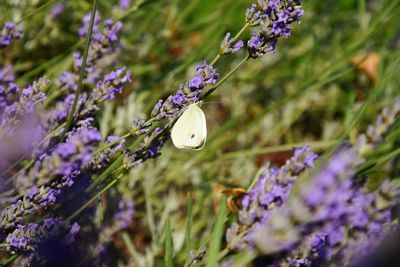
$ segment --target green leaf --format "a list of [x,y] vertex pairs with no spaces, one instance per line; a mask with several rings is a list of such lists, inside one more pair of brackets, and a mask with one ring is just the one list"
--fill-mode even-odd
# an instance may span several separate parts
[[222,237],[224,232],[224,228],[225,220],[227,215],[226,204],[225,206],[226,198],[224,197],[223,196],[220,200],[219,206],[220,208],[213,231],[211,235],[211,240],[209,249],[208,253],[208,257],[206,263],[206,267],[212,267],[217,266],[218,260],[218,255],[220,250],[221,242]]
[[186,252],[189,256],[189,253],[191,249],[191,237],[192,219],[192,202],[191,197],[188,193],[187,199],[186,212],[186,227],[185,236]]
[[167,223],[165,231],[165,246],[164,265],[166,267],[172,267],[174,266],[173,261],[173,246],[172,233],[169,220],[167,220]]

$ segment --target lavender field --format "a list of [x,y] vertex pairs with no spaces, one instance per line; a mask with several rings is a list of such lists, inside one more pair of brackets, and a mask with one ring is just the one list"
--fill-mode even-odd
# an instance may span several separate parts
[[0,5],[0,266],[42,266],[223,267],[306,267],[311,266],[400,267],[400,95],[400,1],[382,0],[252,0],[83,0],[1,0]]

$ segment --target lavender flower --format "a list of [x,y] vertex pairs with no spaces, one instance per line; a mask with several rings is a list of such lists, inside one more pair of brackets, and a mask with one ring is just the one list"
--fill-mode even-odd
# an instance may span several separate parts
[[164,118],[175,118],[182,112],[182,108],[189,103],[198,102],[200,94],[207,85],[215,85],[218,78],[219,78],[219,74],[215,68],[204,61],[201,65],[197,66],[195,70],[196,75],[188,81],[180,85],[178,91],[174,95],[170,95],[165,101],[159,100],[151,112],[151,116],[157,120]]
[[148,159],[155,158],[161,154],[161,150],[163,146],[169,137],[165,132],[163,128],[157,127],[145,137],[138,150],[134,152],[132,152],[129,150],[126,151],[123,162],[124,167],[128,169],[134,167]]
[[[84,38],[88,32],[88,31],[91,15],[90,11],[89,13],[85,15],[82,21],[83,23],[82,27],[79,30],[79,36],[82,38]],[[101,19],[101,16],[99,12],[97,10],[94,17],[93,31],[92,29],[93,33],[94,34],[98,33],[99,24]]]
[[57,217],[51,217],[44,220],[41,224],[31,223],[24,225],[18,225],[14,231],[9,234],[6,239],[7,249],[8,250],[14,253],[16,252],[23,255],[28,259],[29,264],[45,265],[48,266],[55,262],[59,262],[62,260],[66,260],[71,261],[71,259],[64,258],[62,259],[59,257],[66,252],[64,250],[60,255],[59,249],[68,250],[72,250],[72,246],[81,227],[76,223],[71,224]]
[[94,150],[94,145],[101,140],[101,135],[94,127],[89,128],[80,128],[69,134],[66,141],[57,145],[53,150],[41,155],[30,170],[17,176],[17,188],[24,196],[2,210],[0,216],[0,231],[5,230],[9,231],[13,229],[24,220],[25,216],[32,214],[55,203],[63,192],[74,184],[76,179],[83,171],[87,167],[92,163],[92,156],[91,154]]
[[[89,52],[86,64],[86,70],[84,83],[90,85],[97,83],[107,67],[113,64],[120,50],[118,35],[122,28],[123,24],[119,21],[114,21],[110,19],[105,20],[103,24],[103,29],[100,29],[100,25],[101,17],[99,12],[96,12],[93,28],[92,41],[89,50]],[[59,78],[59,85],[65,92],[72,92],[76,90],[79,70],[82,65],[82,53],[76,50],[73,54],[75,71],[67,71],[61,74]],[[82,26],[79,31],[79,35],[83,38],[86,36],[88,29],[90,18],[90,13],[84,17]]]
[[115,213],[115,217],[118,222],[119,227],[120,229],[124,229],[128,227],[132,220],[135,211],[133,202],[125,199],[121,199],[118,205],[118,210],[116,214]]
[[[110,161],[111,156],[123,151],[125,147],[125,141],[123,138],[121,141],[110,147],[94,155],[93,156],[91,164],[94,169],[101,169],[107,165]],[[106,144],[109,144],[115,141],[120,137],[118,136],[109,136],[106,141]]]
[[22,38],[22,32],[23,28],[22,25],[17,25],[12,22],[6,22],[0,32],[0,48],[4,48],[10,45],[13,40],[17,40]]
[[131,1],[132,0],[120,0],[119,3],[119,7],[123,10],[128,9],[130,7]]
[[221,55],[232,54],[237,52],[244,47],[244,44],[242,40],[240,40],[236,42],[235,41],[233,38],[230,38],[230,33],[228,32],[224,38],[220,46],[220,53]]
[[[385,236],[385,225],[391,222],[390,210],[396,203],[395,199],[400,191],[394,184],[384,182],[379,190],[373,193],[367,193],[359,185],[354,183],[352,179],[356,172],[356,167],[363,161],[358,155],[357,150],[353,148],[343,148],[329,162],[326,168],[320,171],[311,184],[307,185],[296,198],[291,200],[280,207],[272,211],[267,221],[259,227],[254,235],[254,244],[257,249],[267,254],[281,252],[285,252],[285,258],[276,260],[282,264],[302,261],[305,265],[315,261],[333,261],[348,266],[355,256],[363,251],[369,251],[378,244],[379,240]],[[390,192],[386,198],[380,197],[386,194],[380,192]]]
[[359,148],[359,153],[362,155],[366,155],[372,151],[374,147],[380,143],[383,140],[384,136],[395,122],[398,117],[400,113],[400,97],[396,97],[392,104],[384,108],[379,115],[376,120],[374,124],[369,126],[365,134],[358,135],[357,143]]
[[245,228],[245,235],[239,239],[235,236],[239,235],[240,230],[237,224],[228,229],[226,237],[228,242],[232,248],[237,249],[244,248],[248,243],[252,243],[253,233],[257,228],[269,218],[269,211],[283,204],[287,198],[294,181],[297,179],[298,175],[306,170],[314,167],[313,161],[317,158],[316,154],[310,151],[308,146],[303,146],[305,147],[294,149],[294,156],[288,160],[285,165],[280,168],[266,166],[264,171],[261,174],[254,188],[248,192],[246,196],[242,200],[242,206],[238,214],[239,221]]
[[62,13],[64,12],[65,8],[65,4],[63,3],[59,3],[55,5],[51,10],[51,16],[53,19],[57,17]]
[[256,58],[260,57],[269,52],[274,52],[279,38],[283,36],[286,38],[290,37],[291,28],[290,24],[294,22],[300,22],[300,17],[304,12],[301,8],[301,0],[262,0],[251,6],[246,13],[246,24],[252,27],[258,26],[258,30],[254,30],[250,39],[247,44],[248,49],[251,57]]
[[[48,85],[48,80],[44,77],[35,82],[26,88],[22,89],[22,94],[13,100],[15,101],[10,101],[10,93],[14,95],[13,91],[15,87],[11,84],[11,89],[3,99],[3,103],[7,103],[4,108],[4,112],[0,115],[0,127],[1,131],[0,135],[4,136],[12,134],[14,128],[19,122],[21,118],[25,116],[33,113],[36,105],[44,100],[46,96],[42,91],[46,89]],[[6,89],[10,90],[10,86]]]
[[5,107],[10,105],[14,102],[16,101],[17,97],[18,89],[19,89],[17,84],[15,84],[15,73],[12,65],[8,65],[1,69],[0,72],[0,113],[1,115],[4,111]]

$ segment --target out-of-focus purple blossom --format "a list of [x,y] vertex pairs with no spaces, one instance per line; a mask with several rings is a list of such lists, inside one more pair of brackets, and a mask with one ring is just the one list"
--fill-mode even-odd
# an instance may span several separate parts
[[94,145],[98,143],[101,139],[101,135],[96,129],[92,128],[81,128],[69,133],[65,142],[59,144],[50,152],[41,156],[41,160],[36,160],[35,164],[28,171],[20,173],[17,177],[17,188],[24,196],[2,210],[0,216],[0,231],[13,229],[22,222],[26,215],[32,214],[55,203],[60,194],[75,183],[76,177],[80,175],[83,170],[90,165],[92,161],[92,157],[91,153],[95,150]]
[[368,193],[356,183],[352,179],[362,161],[355,146],[340,149],[328,163],[309,184],[305,185],[298,195],[278,208],[271,211],[266,221],[258,227],[253,236],[256,249],[266,254],[284,252],[285,257],[276,261],[283,265],[300,260],[306,263],[311,263],[317,261],[325,261],[339,263],[347,267],[361,251],[366,249],[366,243],[371,250],[385,235],[385,226],[391,222],[390,211],[396,203],[396,196],[399,196],[400,188],[394,184],[386,181],[382,184],[380,189],[372,193]]
[[134,204],[131,200],[125,199],[121,199],[118,205],[118,210],[115,214],[115,217],[118,223],[120,229],[124,229],[128,227],[132,220],[134,213],[135,213]]
[[133,221],[133,217],[135,212],[134,203],[130,198],[126,197],[122,197],[118,203],[118,207],[116,211],[113,216],[111,215],[112,220],[107,225],[103,226],[101,230],[98,235],[97,242],[94,248],[95,254],[98,256],[105,252],[108,246],[112,240],[113,236],[129,227]]
[[258,30],[253,31],[252,36],[248,42],[247,45],[249,51],[250,57],[255,58],[260,57],[269,52],[274,52],[279,38],[283,36],[287,39],[290,35],[291,31],[291,24],[295,22],[300,22],[300,17],[304,12],[301,7],[301,0],[261,0],[251,6],[246,13],[246,24],[252,27],[258,26]]
[[[84,38],[88,32],[89,24],[90,24],[91,12],[89,12],[89,13],[85,15],[82,22],[83,22],[83,24],[81,28],[79,30],[79,36],[82,38]],[[94,18],[93,30],[93,34],[97,32],[98,32],[99,25],[101,18],[100,12],[96,11]]]
[[52,18],[56,18],[57,17],[63,12],[64,12],[65,8],[65,4],[63,3],[59,3],[57,4],[52,8],[50,13]]
[[76,236],[80,229],[79,225],[76,223],[71,224],[58,217],[45,218],[42,223],[29,223],[24,225],[20,224],[10,233],[6,237],[7,250],[14,253],[17,252],[24,257],[28,258],[30,263],[42,266],[48,266],[54,261],[67,260],[71,262],[71,259],[62,259],[58,258],[65,252],[60,253],[59,249],[71,250],[71,245],[75,242]]
[[27,116],[32,115],[37,104],[43,102],[46,96],[43,92],[48,86],[48,80],[44,77],[35,82],[31,85],[26,88],[22,89],[22,92],[19,96],[14,95],[14,99],[10,100],[10,91],[5,94],[4,95],[3,101],[8,104],[4,106],[4,112],[0,113],[0,127],[1,131],[0,136],[12,135],[14,128],[18,125],[21,118]]
[[68,92],[72,92],[76,91],[78,84],[77,86],[78,79],[76,79],[79,77],[70,71],[66,71],[60,75],[58,81],[59,79],[60,86],[61,88],[65,88]]
[[230,37],[230,33],[228,32],[224,38],[220,46],[220,53],[221,55],[232,54],[237,52],[244,47],[244,44],[242,40],[236,41],[236,43],[234,39]]
[[119,3],[119,7],[124,10],[129,8],[131,3],[131,0],[120,0]]
[[0,48],[4,48],[10,45],[13,40],[17,40],[22,38],[22,33],[23,27],[21,24],[17,25],[15,23],[11,22],[6,22],[5,24],[0,31]]
[[371,152],[372,152],[374,148],[377,144],[383,140],[385,134],[390,128],[399,116],[400,112],[400,96],[394,99],[392,104],[386,107],[381,111],[374,124],[370,125],[367,130],[365,134],[359,135],[357,141],[359,149],[359,153],[362,155],[366,155]]
[[0,181],[2,181],[0,185],[0,192],[4,191],[5,182],[1,178],[4,178],[10,174],[4,171],[6,171],[8,167],[15,163],[16,160],[23,159],[29,157],[33,152],[35,147],[40,141],[44,135],[44,129],[39,118],[34,114],[30,114],[19,119],[19,121],[12,129],[12,134],[4,132],[0,128],[0,173]]
[[1,69],[0,72],[0,114],[2,113],[5,108],[6,107],[15,102],[17,98],[18,86],[18,85],[14,83],[15,81],[15,73],[14,73],[12,65],[8,65]]
[[[308,146],[294,149],[294,155],[280,168],[265,166],[254,188],[247,193],[242,200],[242,206],[238,213],[239,222],[246,227],[246,234],[242,237],[235,240],[235,236],[239,235],[239,229],[236,223],[227,231],[226,239],[232,248],[240,249],[252,243],[252,236],[255,229],[269,218],[269,211],[283,204],[287,198],[293,183],[301,173],[308,169],[313,168],[313,161],[316,159],[317,155],[309,150]],[[237,241],[232,243],[232,241]]]

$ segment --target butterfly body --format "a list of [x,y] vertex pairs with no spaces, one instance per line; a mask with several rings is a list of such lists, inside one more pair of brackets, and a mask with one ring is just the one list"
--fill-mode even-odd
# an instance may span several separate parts
[[206,119],[203,111],[199,108],[196,103],[190,105],[183,113],[178,119],[175,123],[172,129],[171,136],[173,143],[177,148],[182,149],[188,149],[201,150],[204,146],[206,141],[207,135]]

